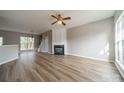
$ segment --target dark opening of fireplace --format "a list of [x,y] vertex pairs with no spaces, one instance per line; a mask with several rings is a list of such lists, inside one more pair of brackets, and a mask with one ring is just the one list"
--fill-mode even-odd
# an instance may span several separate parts
[[60,55],[64,55],[64,45],[54,45],[54,54]]

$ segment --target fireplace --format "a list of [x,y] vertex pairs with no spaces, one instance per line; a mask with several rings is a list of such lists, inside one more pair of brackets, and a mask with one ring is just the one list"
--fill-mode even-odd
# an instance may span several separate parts
[[64,55],[64,45],[54,45],[54,54],[60,55]]

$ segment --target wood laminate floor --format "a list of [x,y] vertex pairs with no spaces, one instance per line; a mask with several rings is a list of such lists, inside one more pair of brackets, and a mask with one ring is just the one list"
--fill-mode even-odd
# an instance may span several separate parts
[[40,81],[46,82],[44,81],[51,82],[56,82],[56,81],[60,82],[64,81],[63,82],[79,81],[82,82],[103,81],[112,81],[114,82],[123,81],[123,80],[120,75],[114,64],[115,63],[103,62],[92,60],[85,58],[76,57],[72,56],[54,55],[47,54],[34,52],[25,52],[21,54],[19,59],[15,61],[11,62],[5,64],[0,66],[0,81],[6,81],[10,82],[11,81],[15,82],[19,81],[28,82],[42,82]]

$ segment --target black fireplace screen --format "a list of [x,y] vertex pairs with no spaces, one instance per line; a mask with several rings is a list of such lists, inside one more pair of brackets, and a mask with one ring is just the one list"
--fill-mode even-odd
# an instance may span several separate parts
[[64,55],[64,45],[54,45],[54,54],[63,55]]

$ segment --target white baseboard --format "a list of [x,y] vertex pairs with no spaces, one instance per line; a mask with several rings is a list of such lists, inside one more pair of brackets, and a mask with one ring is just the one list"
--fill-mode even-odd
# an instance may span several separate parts
[[40,50],[39,54],[41,52],[41,53],[45,53],[52,54],[51,52],[42,52]]
[[101,61],[108,62],[114,62],[116,61],[104,59],[91,57],[87,56],[78,55],[74,54],[69,54],[68,52],[68,55],[76,56],[84,58],[88,58],[89,59]]
[[19,58],[17,57],[14,58],[1,62],[0,65],[11,62]]
[[50,52],[48,52],[48,54],[53,54]]

